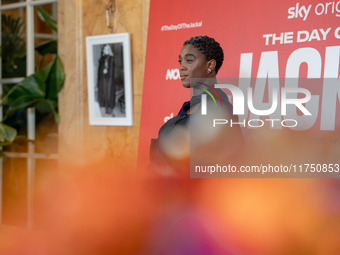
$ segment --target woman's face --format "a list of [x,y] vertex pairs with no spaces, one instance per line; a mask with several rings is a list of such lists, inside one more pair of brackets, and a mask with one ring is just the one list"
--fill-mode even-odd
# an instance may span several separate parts
[[103,50],[103,54],[106,55],[113,55],[111,48],[109,45],[105,45]]
[[207,72],[208,71],[209,63],[210,62],[206,61],[205,56],[200,52],[192,45],[191,44],[187,44],[182,47],[179,57],[180,69],[179,67],[180,77],[182,84],[185,88],[189,88],[190,86],[190,79],[193,78],[210,78],[211,76],[212,75]]

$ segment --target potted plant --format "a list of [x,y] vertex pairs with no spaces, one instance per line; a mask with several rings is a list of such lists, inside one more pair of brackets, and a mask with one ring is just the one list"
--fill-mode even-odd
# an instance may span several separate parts
[[[58,106],[58,94],[65,80],[65,74],[62,67],[61,62],[57,54],[57,40],[51,40],[38,45],[34,48],[43,59],[48,53],[54,56],[51,61],[43,67],[39,66],[35,73],[25,78],[20,82],[14,85],[8,86],[4,86],[3,97],[0,101],[0,105],[3,106],[4,112],[3,117],[0,123],[0,146],[4,146],[12,144],[20,129],[26,129],[26,124],[23,117],[26,113],[26,109],[30,107],[35,107],[38,121],[43,119],[47,116],[53,116],[55,122],[59,123]],[[22,23],[20,21],[20,17],[16,19],[2,14],[2,47],[1,51],[4,65],[2,70],[6,77],[14,77],[23,76],[22,73],[26,68],[25,44],[21,34]],[[37,12],[39,17],[50,27],[57,32],[57,22],[47,11],[40,6],[37,6]]]

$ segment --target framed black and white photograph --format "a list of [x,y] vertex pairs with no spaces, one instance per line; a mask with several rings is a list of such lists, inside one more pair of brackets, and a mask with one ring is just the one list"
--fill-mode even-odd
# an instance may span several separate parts
[[123,33],[119,34],[115,34],[96,36],[90,36],[86,37],[87,76],[88,86],[89,112],[89,117],[90,125],[119,126],[129,126],[133,125],[132,103],[131,61],[130,44],[130,38],[128,33]]

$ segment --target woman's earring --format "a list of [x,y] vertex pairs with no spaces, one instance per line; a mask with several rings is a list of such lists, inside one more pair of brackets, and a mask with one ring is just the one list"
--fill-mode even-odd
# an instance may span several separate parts
[[208,74],[211,73],[211,69],[208,69],[207,72]]

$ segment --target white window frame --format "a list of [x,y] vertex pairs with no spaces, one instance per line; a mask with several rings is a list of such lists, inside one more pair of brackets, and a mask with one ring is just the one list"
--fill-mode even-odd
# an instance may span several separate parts
[[[59,155],[55,154],[47,155],[43,153],[35,153],[35,146],[33,142],[35,139],[35,109],[30,107],[27,111],[27,127],[28,149],[27,153],[6,153],[6,156],[12,158],[26,158],[27,162],[27,228],[33,228],[33,194],[35,170],[35,159],[57,159]],[[35,47],[34,42],[35,38],[57,38],[56,33],[52,34],[34,34],[34,6],[39,5],[52,4],[57,2],[57,0],[22,0],[16,3],[2,5],[2,1],[0,0],[0,15],[2,11],[9,10],[26,8],[26,54],[27,58],[26,63],[26,76],[32,75],[35,71]],[[0,63],[0,95],[2,95],[2,84],[11,84],[20,82],[24,77],[6,79],[2,79],[2,71],[1,60]],[[3,193],[2,195],[3,169],[2,158],[0,158],[0,224],[2,224],[2,209],[3,201],[2,202]],[[56,16],[56,3],[53,6],[53,15]],[[2,120],[3,115],[1,106],[0,111],[0,120]],[[1,27],[1,18],[0,20],[0,29]],[[0,36],[1,34],[1,28],[0,30]]]

